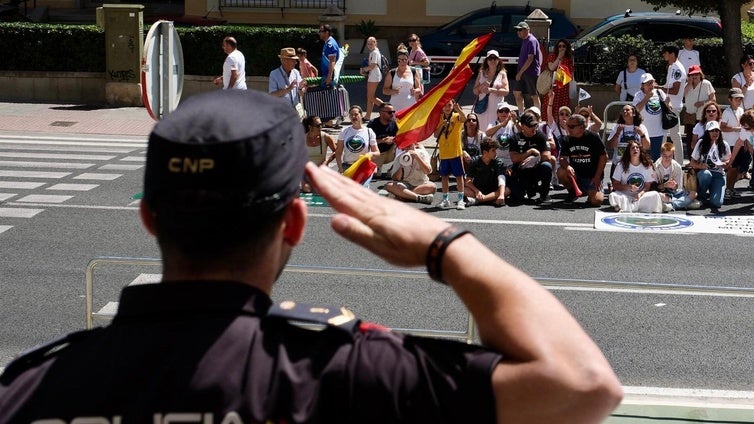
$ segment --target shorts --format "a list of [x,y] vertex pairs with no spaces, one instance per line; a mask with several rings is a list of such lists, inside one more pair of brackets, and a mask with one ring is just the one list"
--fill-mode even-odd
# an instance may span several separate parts
[[447,176],[452,175],[458,177],[464,176],[465,174],[461,157],[454,157],[456,158],[441,159],[438,171],[441,176]]
[[596,187],[592,183],[592,179],[590,178],[585,178],[576,176],[575,179],[578,186],[580,190],[584,193],[588,193],[592,191],[597,191],[601,189]]
[[392,184],[399,187],[412,191],[418,186],[416,186],[405,181],[392,181]]
[[747,150],[741,149],[737,154],[731,165],[731,167],[735,168],[739,173],[744,173],[749,170],[749,166],[752,160],[752,156]]
[[374,69],[368,73],[367,83],[368,82],[380,82],[382,79],[382,75],[381,71],[378,67],[377,69]]
[[[380,151],[380,155],[372,159],[374,163],[379,166],[391,163],[393,162],[396,156],[396,145],[392,144],[388,149],[384,151]],[[378,143],[378,147],[380,146]]]
[[535,76],[525,72],[522,76],[520,80],[514,80],[514,86],[513,91],[518,91],[523,94],[532,95],[537,95],[538,93],[536,88],[536,84],[537,76]]

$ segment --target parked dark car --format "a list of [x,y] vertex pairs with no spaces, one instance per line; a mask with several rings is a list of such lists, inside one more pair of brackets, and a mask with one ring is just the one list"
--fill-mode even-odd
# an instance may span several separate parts
[[[492,28],[496,31],[494,36],[487,45],[485,50],[494,49],[498,51],[502,57],[518,57],[521,41],[516,34],[514,26],[525,19],[534,9],[541,9],[552,21],[550,32],[550,39],[555,40],[562,38],[574,39],[580,30],[565,16],[564,11],[548,8],[538,8],[534,6],[503,6],[497,7],[494,3],[491,7],[474,10],[442,26],[430,33],[421,35],[421,42],[423,50],[430,56],[458,56],[463,48],[473,39],[489,32]],[[449,70],[450,64],[440,63],[433,63],[431,67],[431,75],[441,75]]]
[[683,15],[679,13],[643,12],[632,12],[628,9],[625,13],[608,17],[598,24],[582,33],[574,43],[575,59],[576,63],[589,63],[593,54],[592,50],[594,41],[604,37],[641,36],[647,40],[662,43],[672,42],[689,36],[695,39],[721,37],[723,33],[719,19],[712,17]]

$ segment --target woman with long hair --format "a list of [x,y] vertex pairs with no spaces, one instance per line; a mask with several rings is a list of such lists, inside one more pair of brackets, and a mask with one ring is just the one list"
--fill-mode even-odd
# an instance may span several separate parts
[[709,204],[714,213],[723,205],[726,182],[725,171],[731,159],[731,149],[722,137],[719,122],[715,120],[711,120],[706,124],[704,133],[692,152],[690,165],[696,172],[698,187],[698,200]]
[[[574,76],[573,49],[570,43],[564,39],[559,39],[556,43],[553,51],[549,53],[546,62],[543,66],[555,74],[557,79],[558,69],[561,69],[561,73],[567,73],[572,80]],[[554,84],[551,89],[554,93],[550,106],[542,111],[542,119],[547,121],[552,114],[556,114],[560,107],[565,106],[570,106],[571,102],[569,91],[569,83],[564,84]]]
[[740,66],[742,70],[731,78],[731,86],[734,88],[740,88],[744,94],[743,107],[745,109],[754,107],[754,58],[749,54],[744,54],[740,60]]
[[[328,134],[322,130],[322,122],[320,116],[307,116],[302,122],[305,132],[305,140],[308,157],[308,159],[318,165],[328,164],[333,160],[336,147],[334,139]],[[301,188],[302,192],[311,192],[311,187],[307,182],[302,182]],[[327,155],[328,149],[333,153],[328,159]]]
[[608,136],[607,141],[607,148],[613,150],[612,162],[611,177],[624,154],[630,140],[638,140],[643,150],[648,151],[650,147],[650,143],[646,126],[642,124],[643,120],[635,106],[628,104],[623,106],[621,114]]
[[369,51],[368,62],[367,66],[361,68],[359,73],[367,77],[367,105],[364,120],[368,122],[371,118],[372,111],[375,105],[379,107],[382,103],[382,100],[376,97],[375,94],[377,87],[382,80],[381,61],[381,54],[377,46],[377,41],[375,37],[368,37],[367,42],[367,47]]
[[484,111],[478,113],[479,121],[479,127],[486,129],[490,122],[494,121],[497,115],[497,106],[509,92],[509,85],[506,71],[500,58],[499,53],[495,50],[489,50],[479,71],[473,90],[477,102],[482,100],[487,96],[487,106]]
[[637,212],[654,213],[663,211],[663,205],[661,195],[652,189],[652,185],[657,181],[654,165],[647,151],[643,149],[639,141],[630,139],[612,178],[612,183],[614,190],[609,196],[609,202],[616,212]]
[[397,58],[398,66],[390,71],[386,74],[383,86],[383,94],[390,96],[389,102],[393,105],[396,111],[402,110],[416,103],[418,99],[423,95],[423,87],[421,83],[421,78],[418,72],[408,65],[408,51],[404,44],[399,44],[397,51]]
[[430,60],[422,48],[419,36],[413,32],[408,39],[410,50],[408,58],[408,65],[417,69],[421,69],[423,74],[419,76],[423,83],[429,80],[430,64]]
[[706,124],[711,121],[716,121],[721,123],[723,113],[721,107],[714,101],[708,101],[702,108],[702,113],[700,121],[695,125],[692,131],[690,146],[693,151],[697,143],[701,138],[705,132]]

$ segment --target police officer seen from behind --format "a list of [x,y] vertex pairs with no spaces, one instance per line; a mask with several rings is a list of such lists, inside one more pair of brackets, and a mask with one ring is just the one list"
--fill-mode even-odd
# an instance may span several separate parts
[[[67,422],[102,416],[97,422],[154,423],[182,417],[182,422],[269,423],[319,422],[380,423],[405,422],[600,423],[620,401],[622,393],[618,380],[600,350],[557,299],[535,281],[488,250],[473,235],[403,203],[384,198],[329,169],[308,163],[301,125],[288,102],[261,92],[216,91],[193,96],[156,125],[149,139],[141,215],[145,228],[157,238],[163,261],[163,282],[124,288],[117,315],[109,327],[75,334],[15,360],[0,379],[0,423]],[[336,233],[394,265],[412,267],[427,265],[431,277],[451,286],[476,318],[483,346],[404,335],[362,322],[340,308],[309,309],[288,301],[274,306],[268,296],[293,250],[302,240],[307,223],[307,207],[297,194],[304,175],[335,210],[330,226]],[[330,322],[330,327],[316,331],[289,324],[290,318]]]

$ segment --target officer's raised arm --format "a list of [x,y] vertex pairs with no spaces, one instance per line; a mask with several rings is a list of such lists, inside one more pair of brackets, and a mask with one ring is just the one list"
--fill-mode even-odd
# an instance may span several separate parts
[[332,220],[332,228],[343,237],[365,248],[393,264],[404,266],[427,265],[431,276],[448,284],[455,290],[476,320],[482,343],[504,355],[492,376],[496,402],[497,421],[501,423],[599,423],[620,403],[622,391],[619,381],[601,351],[559,301],[530,277],[496,255],[470,234],[459,231],[446,222],[399,202],[383,198],[326,168],[309,163],[306,169],[309,178],[316,189],[338,213]]

